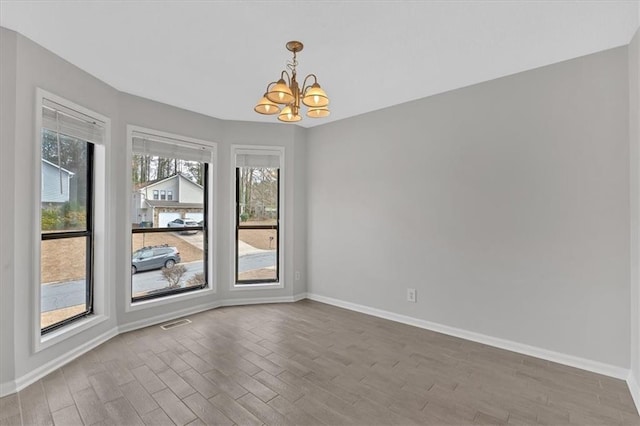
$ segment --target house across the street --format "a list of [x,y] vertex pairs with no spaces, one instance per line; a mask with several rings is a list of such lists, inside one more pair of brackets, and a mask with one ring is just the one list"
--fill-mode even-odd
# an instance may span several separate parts
[[50,205],[59,205],[71,201],[70,194],[74,192],[72,180],[74,173],[42,158],[41,187],[41,201]]
[[177,218],[189,218],[199,221],[203,219],[203,187],[190,179],[181,172],[165,178],[143,184],[133,191],[131,219],[134,226],[141,226],[166,227],[168,223]]

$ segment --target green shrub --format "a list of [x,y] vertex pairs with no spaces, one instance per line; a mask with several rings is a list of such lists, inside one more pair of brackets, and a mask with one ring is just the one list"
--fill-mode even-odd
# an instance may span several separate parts
[[62,222],[61,218],[57,209],[53,208],[43,209],[41,216],[41,226],[42,230],[55,230],[62,229]]
[[84,208],[76,204],[65,203],[63,206],[50,206],[42,210],[41,215],[41,228],[48,231],[52,230],[73,229],[84,229],[86,226],[86,212]]

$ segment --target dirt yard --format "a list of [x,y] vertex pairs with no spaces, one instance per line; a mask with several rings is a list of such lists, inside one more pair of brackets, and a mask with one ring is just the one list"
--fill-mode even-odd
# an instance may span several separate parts
[[61,321],[81,313],[85,311],[86,306],[83,304],[73,306],[56,310],[41,313],[41,327],[43,328]]
[[[84,238],[70,238],[66,239],[42,241],[41,283],[45,284],[83,279],[85,275],[85,258],[86,246]],[[201,247],[196,247],[173,233],[149,233],[145,234],[133,234],[132,252],[144,246],[148,246],[166,244],[177,247],[183,262],[190,262],[202,258],[203,251]]]
[[197,260],[201,260],[203,256],[203,247],[196,247],[173,233],[149,233],[145,234],[134,234],[133,239],[132,252],[146,246],[150,246],[166,244],[177,248],[180,254],[181,260],[183,262],[191,262]]
[[[246,243],[256,248],[265,250],[274,249],[276,242],[276,230],[240,230],[240,239]],[[257,221],[243,222],[242,225],[268,225],[276,223],[272,220],[272,221],[259,222]],[[269,238],[273,236],[273,240]]]
[[[84,238],[67,238],[69,239],[51,240],[43,241],[41,247],[42,258],[41,267],[41,282],[45,284],[83,279],[85,275],[85,258],[86,246]],[[132,252],[144,246],[166,244],[177,247],[183,262],[191,262],[202,258],[203,252],[202,248],[189,243],[185,238],[173,233],[147,233],[143,234],[133,234]],[[276,240],[276,230],[243,230],[240,234],[241,240],[256,248],[268,250],[275,248]],[[248,224],[257,225],[264,223],[257,222],[245,223]]]

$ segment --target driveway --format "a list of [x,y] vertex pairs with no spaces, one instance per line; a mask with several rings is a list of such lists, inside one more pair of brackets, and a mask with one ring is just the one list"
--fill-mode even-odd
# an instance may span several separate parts
[[[180,238],[198,248],[202,248],[204,244],[202,232],[198,232],[194,234],[180,234],[176,232],[175,235]],[[240,258],[247,255],[258,253],[266,253],[274,251],[272,250],[264,250],[256,248],[242,241],[239,241],[238,250]]]

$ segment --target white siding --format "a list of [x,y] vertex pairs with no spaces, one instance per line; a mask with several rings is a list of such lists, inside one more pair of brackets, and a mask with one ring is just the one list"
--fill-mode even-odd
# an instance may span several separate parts
[[[163,191],[172,191],[173,197],[173,201],[176,201],[178,198],[178,190],[179,186],[176,177],[169,179],[152,184],[148,186],[142,190],[143,196],[148,200],[154,200],[153,193],[154,190]],[[160,195],[159,195],[157,200],[161,200]]]
[[42,202],[53,203],[64,203],[69,201],[70,173],[64,170],[60,174],[60,169],[56,166],[42,160],[42,183],[42,194],[41,198]]
[[183,177],[180,177],[179,198],[179,202],[184,203],[203,203],[203,191],[201,187],[194,183]]

